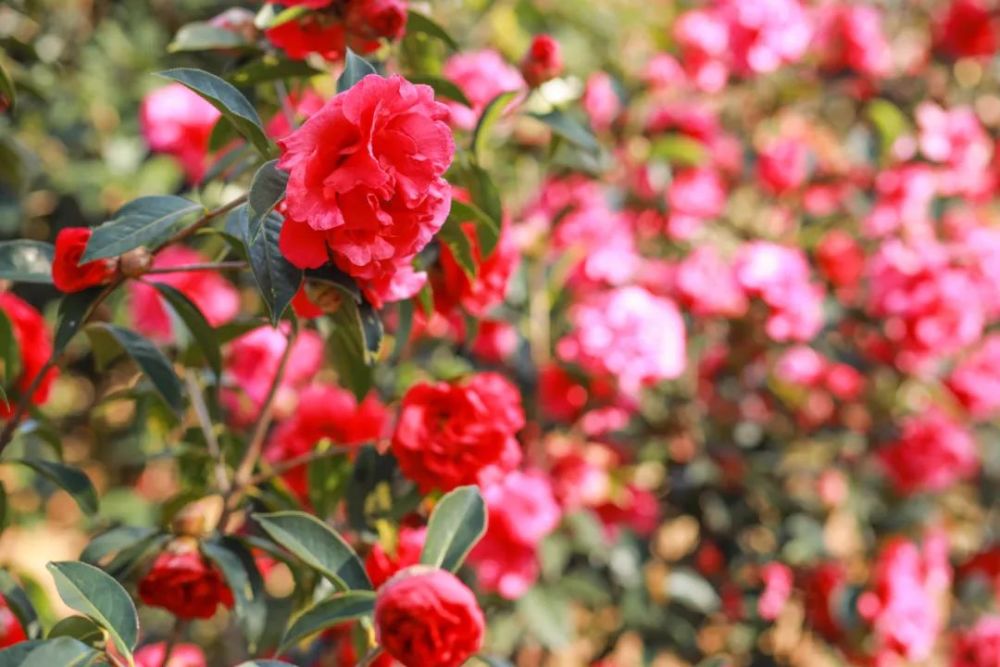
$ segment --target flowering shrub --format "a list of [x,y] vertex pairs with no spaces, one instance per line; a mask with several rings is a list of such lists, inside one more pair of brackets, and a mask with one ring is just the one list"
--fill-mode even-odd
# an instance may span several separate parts
[[0,665],[114,665],[119,667],[574,666],[606,667],[867,666],[1000,667],[1000,213],[1000,90],[995,82],[1000,10],[992,0],[680,0],[676,2],[409,2],[405,0],[278,0],[269,3],[13,0],[0,13]]

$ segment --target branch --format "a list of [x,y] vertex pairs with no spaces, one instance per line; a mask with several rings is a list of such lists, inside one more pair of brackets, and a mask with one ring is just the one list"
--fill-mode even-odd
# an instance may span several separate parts
[[354,449],[353,447],[330,447],[324,450],[309,452],[274,464],[268,470],[261,472],[247,480],[246,486],[256,486],[273,478],[284,474],[300,466],[309,464],[313,462],[348,453]]
[[202,388],[192,374],[188,373],[185,378],[193,407],[201,429],[205,437],[207,449],[215,462],[214,470],[217,484],[223,493],[228,493],[232,487],[218,440],[213,429],[210,416],[202,394]]
[[198,271],[233,270],[240,270],[248,267],[247,262],[239,261],[223,261],[217,262],[199,263],[179,266],[151,268],[143,275],[165,274]]

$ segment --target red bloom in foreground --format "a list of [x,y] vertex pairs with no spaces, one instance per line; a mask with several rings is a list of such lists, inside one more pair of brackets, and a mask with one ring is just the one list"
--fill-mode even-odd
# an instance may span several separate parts
[[116,261],[112,259],[95,260],[81,265],[80,261],[83,255],[93,230],[85,227],[63,228],[56,237],[52,273],[53,281],[57,289],[65,293],[81,291],[87,288],[108,283],[116,274]]
[[522,75],[529,86],[536,87],[549,80],[558,76],[562,73],[564,65],[561,49],[559,42],[546,33],[535,36],[521,64],[521,71]]
[[398,421],[392,443],[392,450],[403,473],[425,492],[435,488],[447,491],[464,484],[474,484],[482,470],[495,464],[516,465],[520,451],[514,435],[524,426],[524,416],[518,391],[509,381],[496,373],[481,373],[462,383],[421,383],[411,387],[403,398]]
[[[14,385],[19,393],[27,392],[37,376],[52,354],[52,341],[41,315],[30,305],[12,293],[0,293],[0,308],[11,322],[14,336],[20,352],[20,373]],[[55,369],[51,369],[39,384],[31,399],[34,404],[41,405],[48,399],[51,384],[59,372]],[[6,402],[0,400],[0,418],[9,418],[12,413],[12,407]]]
[[140,582],[138,589],[140,598],[145,604],[166,609],[181,619],[210,618],[214,615],[219,604],[231,609],[234,603],[233,595],[217,568],[203,557],[193,541],[179,539],[168,545],[167,549],[156,558],[150,570]]
[[362,287],[388,281],[427,244],[442,225],[450,209],[451,191],[443,176],[454,155],[454,140],[446,123],[447,109],[433,99],[433,91],[429,86],[412,84],[399,76],[385,77],[367,76],[355,86],[331,99],[296,131],[278,142],[283,152],[278,165],[289,173],[285,204],[286,218],[281,237],[281,250],[292,263],[303,268],[315,268],[327,262],[329,254],[336,266],[362,283]]
[[401,571],[380,588],[375,603],[374,618],[378,640],[386,652],[407,667],[459,667],[482,647],[485,630],[484,616],[472,591],[450,572],[417,566]]

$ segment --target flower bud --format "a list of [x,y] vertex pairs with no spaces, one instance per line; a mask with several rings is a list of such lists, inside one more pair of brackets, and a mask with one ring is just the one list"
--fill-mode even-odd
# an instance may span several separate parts
[[547,81],[560,75],[564,67],[560,44],[548,34],[540,34],[535,37],[521,64],[521,74],[530,87],[536,87]]
[[217,527],[222,515],[224,504],[221,495],[211,495],[187,504],[174,516],[171,522],[171,528],[174,533],[180,536],[198,537],[205,536],[213,532]]
[[119,267],[123,276],[130,278],[138,278],[146,274],[152,266],[153,262],[152,254],[144,247],[139,247],[122,254],[119,260]]

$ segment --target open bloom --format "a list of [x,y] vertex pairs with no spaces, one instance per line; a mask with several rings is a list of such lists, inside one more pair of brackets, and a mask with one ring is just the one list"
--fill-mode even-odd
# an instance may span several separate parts
[[81,227],[63,228],[56,237],[52,271],[53,282],[58,290],[66,293],[81,291],[90,287],[106,284],[113,278],[116,272],[116,260],[113,258],[97,260],[79,264],[93,231],[91,228]]
[[231,608],[234,603],[233,595],[218,569],[198,551],[197,543],[186,538],[175,539],[154,561],[151,568],[139,583],[138,591],[140,599],[147,605],[165,608],[180,619],[211,618],[219,605]]
[[455,126],[462,129],[472,129],[486,105],[501,93],[520,90],[524,87],[525,82],[517,68],[506,62],[498,52],[487,49],[482,51],[459,53],[452,56],[445,62],[442,70],[445,77],[457,85],[471,104],[471,108],[456,102],[447,102],[450,115],[450,122]]
[[303,268],[315,268],[332,259],[337,267],[353,277],[364,287],[387,282],[419,252],[439,230],[450,209],[451,189],[442,177],[454,155],[454,140],[446,123],[447,109],[435,101],[430,86],[412,84],[401,77],[368,76],[350,89],[332,98],[297,130],[279,141],[282,153],[278,166],[289,173],[284,209],[286,216],[280,239],[281,250],[292,263]]

